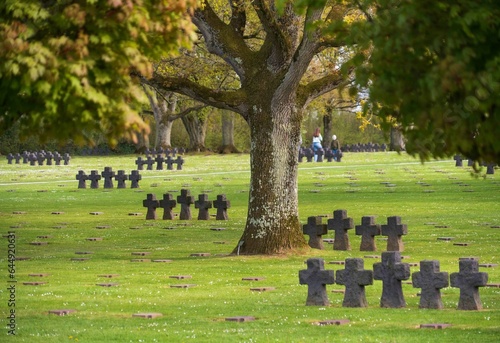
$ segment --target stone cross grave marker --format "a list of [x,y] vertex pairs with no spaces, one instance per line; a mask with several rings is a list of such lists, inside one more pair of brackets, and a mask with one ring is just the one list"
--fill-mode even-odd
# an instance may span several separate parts
[[408,263],[401,263],[401,256],[400,252],[394,251],[382,253],[382,262],[375,263],[373,266],[374,272],[374,279],[383,281],[383,288],[380,306],[386,308],[398,308],[405,307],[406,303],[403,294],[401,281],[409,279],[410,275],[410,267]]
[[179,217],[180,220],[191,220],[192,218],[190,204],[191,206],[194,202],[194,197],[190,195],[190,191],[186,189],[181,189],[181,193],[182,194],[177,197],[177,203],[181,204],[181,211]]
[[49,151],[46,155],[46,165],[50,166],[52,165],[52,161],[54,157],[53,153]]
[[230,208],[230,201],[226,199],[226,195],[224,194],[219,194],[221,195],[217,195],[217,199],[213,202],[213,206],[217,209],[216,220],[228,220],[228,218],[227,209]]
[[56,152],[55,151],[54,156],[55,165],[60,165],[62,158],[63,157],[59,154],[61,153]]
[[313,149],[309,148],[307,148],[305,149],[305,153],[306,161],[308,162],[312,162],[315,154],[314,153]]
[[28,158],[30,163],[30,166],[35,166],[36,164],[37,158],[37,154],[36,156],[33,152],[32,154],[30,154]]
[[157,163],[156,170],[163,170],[164,168],[163,169],[163,164],[165,160],[163,156],[160,154],[158,154],[155,159],[156,163]]
[[167,166],[167,170],[173,170],[173,165],[175,162],[175,161],[170,155],[164,160],[166,161],[164,161]]
[[138,170],[132,170],[130,176],[129,174],[129,179],[131,182],[131,188],[139,188],[139,182],[142,178]]
[[143,170],[144,161],[140,155],[135,162],[135,163],[137,166],[137,170]]
[[156,208],[158,208],[160,204],[159,203],[159,202],[154,194],[149,193],[148,195],[147,193],[147,197],[143,202],[143,207],[147,208],[146,220],[155,220],[157,217],[156,212]]
[[412,283],[414,288],[421,288],[419,308],[439,309],[443,309],[443,303],[441,299],[441,294],[440,289],[447,287],[449,285],[447,272],[440,272],[440,263],[436,260],[424,260],[420,262],[420,271],[412,274]]
[[398,251],[402,252],[404,249],[404,247],[402,239],[402,235],[407,235],[408,232],[406,224],[401,224],[401,217],[397,216],[392,216],[387,218],[387,225],[381,225],[381,232],[383,236],[388,236],[387,247],[387,251]]
[[43,165],[43,164],[45,160],[45,155],[41,153],[38,153],[37,157],[38,165],[41,165],[39,166]]
[[14,157],[12,153],[10,153],[6,156],[8,163],[8,164],[12,164],[12,159],[13,161]]
[[347,216],[347,210],[335,210],[333,214],[333,219],[328,219],[327,230],[334,230],[335,233],[334,240],[333,250],[351,250],[348,234],[347,230],[354,229],[353,219],[348,217]]
[[164,209],[163,218],[165,220],[172,220],[174,219],[173,208],[175,208],[177,204],[176,200],[174,199],[172,194],[168,193],[164,193],[166,194],[163,194],[163,199],[160,200],[160,207]]
[[118,170],[117,174],[115,176],[115,180],[117,180],[117,188],[121,189],[126,187],[125,181],[128,179],[128,175],[127,174],[126,175],[124,170]]
[[309,236],[309,240],[308,245],[312,248],[323,250],[324,249],[323,245],[322,236],[328,233],[327,226],[326,224],[322,224],[322,216],[312,216],[308,218],[307,224],[303,225],[303,233]]
[[97,170],[92,170],[88,178],[91,182],[90,188],[95,189],[99,188],[99,181],[101,178],[101,174],[100,176]]
[[199,209],[198,220],[209,220],[209,209],[212,208],[212,201],[208,201],[208,194],[202,193],[203,194],[199,194],[198,199],[195,203],[195,208]]
[[70,162],[71,156],[68,154],[70,153],[65,153],[62,157],[62,158],[64,161],[64,165],[69,165],[69,160]]
[[176,165],[177,163],[177,168],[175,169],[179,170],[182,170],[183,162],[184,164],[184,159],[180,156],[179,155],[175,161]]
[[345,307],[367,307],[368,305],[365,293],[365,285],[373,285],[373,270],[364,270],[364,260],[361,258],[347,258],[345,261],[345,269],[336,271],[336,283],[345,286],[344,300],[342,306]]
[[113,177],[115,176],[115,172],[113,172],[111,167],[105,167],[103,172],[101,174],[104,180],[104,188],[107,189],[113,188]]
[[458,154],[454,156],[454,160],[456,161],[455,166],[458,167],[462,167],[463,165],[463,159],[461,155]]
[[307,260],[307,269],[299,271],[299,280],[300,284],[308,284],[308,294],[306,302],[306,306],[326,306],[330,304],[327,296],[326,287],[327,284],[334,284],[334,270],[324,270],[324,260],[320,258],[311,258]]
[[144,161],[144,164],[148,165],[147,166],[147,170],[153,170],[153,165],[155,164],[155,160],[150,156],[148,156],[146,160]]
[[374,237],[381,234],[381,229],[379,224],[375,224],[375,216],[363,216],[361,225],[356,225],[355,229],[356,231],[356,235],[361,235],[362,237],[360,248],[360,251],[376,251],[376,245]]
[[482,305],[479,293],[479,287],[483,287],[487,284],[488,278],[488,274],[484,272],[478,272],[478,260],[474,259],[461,259],[459,262],[459,272],[452,273],[450,276],[450,283],[452,287],[460,288],[460,294],[458,306],[458,310],[482,310]]
[[86,181],[88,180],[88,176],[86,174],[83,170],[79,170],[77,175],[76,176],[76,180],[78,180],[79,181],[78,186],[79,189],[85,189],[86,187]]

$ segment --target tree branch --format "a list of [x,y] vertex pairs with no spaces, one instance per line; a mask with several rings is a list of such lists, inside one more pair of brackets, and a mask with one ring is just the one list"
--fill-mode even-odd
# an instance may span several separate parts
[[232,25],[225,24],[216,14],[208,2],[205,2],[204,6],[195,10],[192,21],[200,31],[204,38],[209,52],[218,56],[225,60],[233,69],[237,73],[242,81],[245,77],[245,66],[248,59],[253,53],[247,46],[243,37]]
[[[305,85],[300,85],[298,92],[297,101],[300,106],[305,107],[313,100],[320,96],[325,94],[337,88],[346,86],[350,83],[354,81],[349,78],[347,80],[345,76],[341,71],[336,71],[338,72],[333,72],[323,77],[313,81]],[[352,75],[353,69],[349,70],[349,75]]]

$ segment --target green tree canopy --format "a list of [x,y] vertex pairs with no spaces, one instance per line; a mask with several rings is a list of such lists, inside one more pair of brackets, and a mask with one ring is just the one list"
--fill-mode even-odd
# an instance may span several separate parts
[[[500,131],[500,3],[496,0],[473,1],[469,0],[358,0],[354,2],[365,15],[366,21],[337,23],[327,29],[331,32],[348,33],[345,38],[351,46],[358,48],[360,52],[354,60],[358,64],[356,79],[358,87],[366,89],[369,97],[363,110],[377,114],[388,128],[394,125],[400,126],[407,140],[406,148],[408,152],[425,160],[434,157],[443,157],[458,153],[479,161],[500,163],[500,144],[498,138]],[[300,0],[298,4],[320,5],[327,0]]]
[[95,130],[103,130],[112,142],[124,134],[132,134],[136,130],[149,130],[137,114],[135,103],[142,95],[141,90],[129,75],[135,71],[148,75],[153,71],[150,61],[176,50],[181,45],[189,43],[192,27],[187,12],[196,0],[55,0],[51,1],[29,0],[5,0],[0,3],[0,129],[4,129],[19,121],[26,134],[39,134],[43,137],[70,138],[83,141],[89,140],[85,133]]

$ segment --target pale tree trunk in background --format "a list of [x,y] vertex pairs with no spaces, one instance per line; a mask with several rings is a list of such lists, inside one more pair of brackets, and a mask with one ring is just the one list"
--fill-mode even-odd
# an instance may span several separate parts
[[238,149],[235,147],[234,140],[234,113],[229,111],[221,111],[222,137],[222,144],[219,148],[219,153],[225,154],[234,153],[239,153]]
[[393,151],[404,151],[405,149],[405,145],[404,138],[403,134],[400,129],[396,127],[392,127],[391,129],[391,133],[390,150]]
[[190,142],[189,145],[189,150],[199,152],[206,151],[205,142],[207,125],[207,121],[200,117],[195,113],[191,114],[182,116],[181,119],[188,134]]

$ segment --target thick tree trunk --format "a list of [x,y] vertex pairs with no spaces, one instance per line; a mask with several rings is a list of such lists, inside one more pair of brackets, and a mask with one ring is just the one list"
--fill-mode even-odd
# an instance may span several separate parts
[[403,134],[400,129],[396,127],[392,127],[391,130],[391,134],[390,139],[391,137],[390,146],[391,144],[390,149],[392,151],[404,151],[405,149],[405,145],[404,138]]
[[219,153],[226,154],[235,153],[239,153],[238,149],[235,147],[234,140],[234,113],[227,111],[222,111],[221,119],[222,131],[222,144],[219,148]]
[[194,113],[189,115],[185,115],[181,117],[183,123],[189,136],[190,141],[190,145],[189,147],[190,151],[194,151],[199,152],[206,151],[205,142],[207,125],[207,121],[201,119]]
[[171,147],[171,135],[173,124],[173,120],[169,120],[168,115],[164,118],[162,118],[157,122],[156,131],[156,137],[155,148],[161,148],[165,149]]
[[269,109],[261,109],[254,105],[255,111],[259,112],[250,116],[251,142],[251,178],[248,213],[245,231],[240,239],[241,245],[238,253],[247,254],[277,254],[306,246],[306,244],[299,220],[298,209],[298,161],[297,157],[300,131],[300,119],[292,120],[292,106]]

